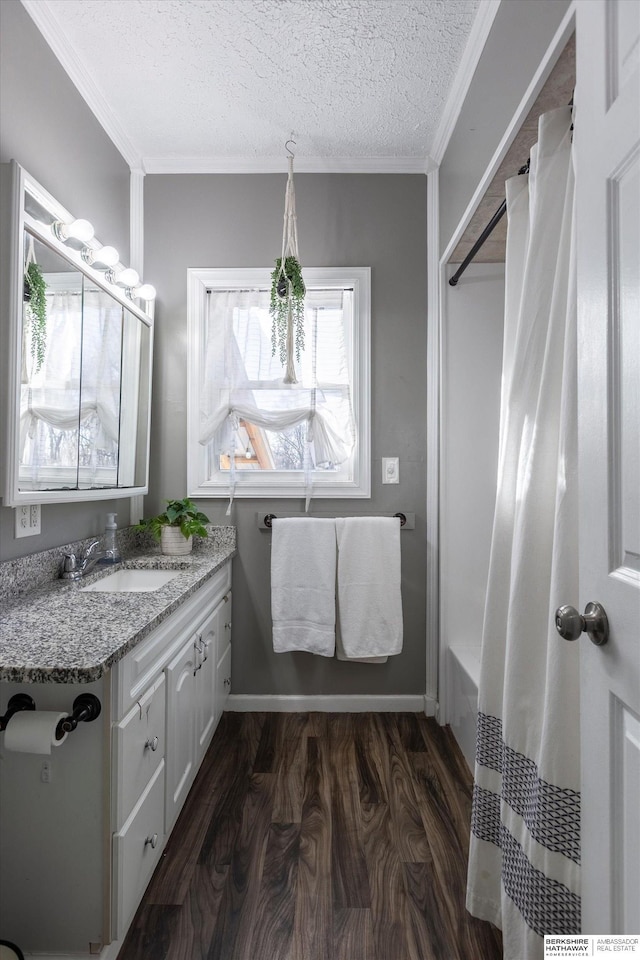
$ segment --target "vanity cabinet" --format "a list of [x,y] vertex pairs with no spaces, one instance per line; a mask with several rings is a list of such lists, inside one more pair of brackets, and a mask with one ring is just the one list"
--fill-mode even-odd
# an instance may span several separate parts
[[[231,565],[227,564],[171,617],[120,662],[114,671],[114,705],[124,717],[113,725],[116,796],[113,842],[113,937],[120,942],[124,936],[189,791],[217,725],[227,698],[230,674],[230,618],[222,612],[230,610]],[[218,667],[226,671],[224,678],[218,676]],[[216,655],[224,646],[222,661]]]
[[90,683],[0,683],[0,715],[13,694],[24,691],[34,698],[38,709],[69,712],[77,694],[91,692],[99,698],[103,709],[95,722],[81,724],[50,756],[6,751],[0,739],[0,933],[34,956],[99,956],[104,960],[114,960],[209,745],[228,695],[230,671],[231,562],[227,562],[98,680]]

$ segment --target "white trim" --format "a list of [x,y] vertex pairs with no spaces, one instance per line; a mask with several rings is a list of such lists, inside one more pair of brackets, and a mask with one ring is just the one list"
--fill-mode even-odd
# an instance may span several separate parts
[[225,709],[234,712],[366,712],[424,712],[426,698],[422,694],[402,695],[272,695],[232,694],[228,697]]
[[431,148],[431,157],[437,165],[442,159],[457,122],[481,55],[487,40],[496,15],[500,6],[501,0],[480,0],[480,4],[452,85]]
[[[287,158],[277,157],[250,158],[244,157],[212,157],[194,158],[144,157],[144,170],[150,174],[232,174],[287,173]],[[295,156],[296,173],[380,173],[403,174],[426,174],[429,163],[429,157],[358,157],[348,158],[305,157]]]
[[[439,368],[438,372],[440,404],[438,450],[438,483],[439,487],[438,518],[439,525],[445,513],[445,506],[447,498],[446,473],[447,469],[446,447],[442,439],[447,435],[446,408],[443,398],[443,372],[446,366],[447,339],[445,335],[446,311],[446,301],[448,272],[446,263],[440,261],[437,268],[438,282],[438,327],[439,333],[438,356]],[[440,634],[439,639],[438,681],[439,699],[438,719],[441,724],[449,724],[451,707],[449,676],[448,645],[446,614],[440,618],[439,625]],[[439,574],[443,580],[449,571],[448,562],[447,542],[444,536],[439,544]],[[442,609],[441,583],[438,583],[438,609]]]
[[573,0],[546,51],[497,148],[441,258],[441,262],[446,264],[465,231],[485,193],[530,110],[554,67],[575,27],[575,0]]
[[54,54],[102,127],[129,166],[134,167],[142,167],[142,158],[125,132],[118,118],[109,105],[103,94],[74,50],[52,11],[51,0],[22,0],[23,5]]
[[427,185],[427,247],[428,255],[427,272],[428,276],[427,331],[427,382],[428,386],[427,403],[426,520],[427,534],[426,540],[427,560],[426,607],[426,666],[425,689],[427,697],[436,702],[443,692],[438,677],[440,639],[439,620],[439,497],[440,431],[440,338],[439,237],[439,167],[428,174]]
[[439,719],[439,704],[437,700],[427,695],[423,696],[423,708],[425,716]]
[[143,169],[139,167],[131,170],[130,175],[130,241],[129,262],[131,267],[137,271],[141,278],[144,274],[144,181],[145,173]]
[[[138,272],[139,276],[143,277],[144,264],[144,170],[137,168],[130,171],[130,241],[129,262],[132,268]],[[129,516],[131,524],[136,524],[143,517],[144,509],[144,495],[136,495],[129,500]]]
[[[313,476],[313,499],[354,498],[370,499],[371,492],[371,267],[304,268],[304,275],[308,289],[318,284],[335,287],[352,286],[354,291],[353,373],[352,400],[358,440],[353,457],[353,480]],[[202,356],[200,333],[206,308],[207,289],[270,286],[271,268],[188,268],[187,273],[188,353],[187,437],[187,495],[199,498],[229,498],[229,478],[224,474],[207,481],[202,481],[202,448],[198,439],[199,389],[197,371],[191,359]],[[298,499],[306,497],[301,475],[289,479],[284,472],[247,472],[247,477],[238,477],[234,498],[277,498]]]

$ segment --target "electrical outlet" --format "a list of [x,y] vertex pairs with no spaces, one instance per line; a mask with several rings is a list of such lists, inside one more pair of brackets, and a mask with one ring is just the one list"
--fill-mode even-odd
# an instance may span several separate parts
[[52,763],[48,760],[43,760],[41,768],[41,781],[44,783],[50,783],[52,779]]
[[26,537],[40,534],[41,530],[40,509],[40,505],[22,505],[15,508],[15,537],[18,538]]
[[34,535],[40,534],[41,530],[41,508],[40,504],[32,504],[29,508],[29,525],[30,533]]
[[387,458],[382,458],[382,484],[399,484],[399,457],[389,457]]

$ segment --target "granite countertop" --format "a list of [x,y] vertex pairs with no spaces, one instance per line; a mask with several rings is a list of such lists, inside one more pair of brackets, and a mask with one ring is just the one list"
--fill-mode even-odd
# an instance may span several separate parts
[[[87,683],[98,679],[214,575],[236,553],[235,532],[228,542],[201,542],[191,554],[183,557],[167,557],[152,549],[127,556],[122,563],[107,567],[97,565],[82,581],[51,580],[4,602],[0,626],[0,680],[15,682]],[[114,593],[85,591],[81,589],[121,568],[177,569],[177,576],[153,592],[122,592]]]

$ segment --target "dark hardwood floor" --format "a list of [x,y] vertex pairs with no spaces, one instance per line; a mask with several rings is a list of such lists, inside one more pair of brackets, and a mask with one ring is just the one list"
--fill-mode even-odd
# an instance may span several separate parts
[[502,955],[499,930],[468,915],[464,908],[471,791],[470,775],[451,732],[420,714],[225,714],[223,718],[117,960],[499,960]]

